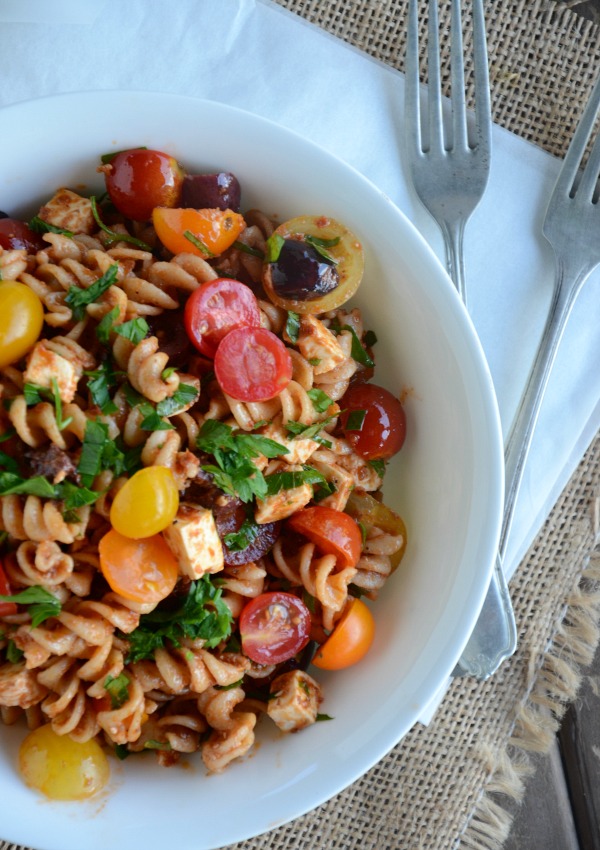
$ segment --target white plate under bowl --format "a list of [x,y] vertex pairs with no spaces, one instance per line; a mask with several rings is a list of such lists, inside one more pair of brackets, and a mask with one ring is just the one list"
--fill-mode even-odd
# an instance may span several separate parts
[[60,186],[102,188],[95,170],[100,153],[141,145],[169,151],[191,170],[227,170],[236,173],[243,190],[243,209],[255,206],[282,219],[302,214],[322,214],[339,218],[361,238],[366,252],[366,275],[355,301],[378,336],[376,380],[397,393],[407,391],[408,436],[404,448],[390,465],[384,485],[385,501],[404,516],[410,539],[405,559],[373,606],[378,632],[370,655],[355,667],[335,674],[317,673],[326,697],[321,710],[334,718],[291,736],[278,735],[271,723],[260,723],[260,743],[253,755],[228,768],[222,775],[207,776],[199,755],[190,759],[187,767],[159,768],[150,754],[112,762],[112,783],[100,799],[86,803],[50,803],[25,787],[16,769],[16,755],[25,731],[15,727],[0,729],[0,838],[42,850],[164,850],[207,850],[248,838],[278,826],[321,804],[362,775],[403,737],[453,669],[476,620],[488,585],[498,539],[503,491],[502,441],[493,387],[478,339],[452,284],[427,244],[389,199],[353,169],[302,138],[266,120],[222,104],[166,94],[106,92],[64,94],[2,109],[0,208],[13,216],[28,216]]

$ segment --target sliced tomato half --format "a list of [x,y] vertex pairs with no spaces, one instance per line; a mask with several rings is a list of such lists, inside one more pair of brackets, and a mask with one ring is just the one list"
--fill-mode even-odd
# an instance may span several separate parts
[[245,402],[255,402],[266,401],[275,397],[288,385],[292,377],[292,359],[283,342],[272,332],[260,327],[245,327],[232,330],[220,342],[214,360],[214,369],[217,380],[223,391],[232,398]]

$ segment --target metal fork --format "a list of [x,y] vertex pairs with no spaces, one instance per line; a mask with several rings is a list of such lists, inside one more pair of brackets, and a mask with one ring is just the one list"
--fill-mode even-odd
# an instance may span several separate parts
[[[451,119],[449,132],[445,132],[441,77],[438,0],[429,0],[427,47],[428,79],[428,122],[422,119],[420,104],[421,93],[418,56],[418,0],[409,0],[406,60],[405,118],[408,167],[417,195],[441,228],[444,237],[448,272],[466,304],[466,293],[463,244],[465,225],[483,196],[489,178],[491,141],[491,113],[483,0],[473,0],[473,60],[475,103],[473,140],[469,140],[466,103],[461,4],[460,0],[452,0],[450,47]],[[488,677],[516,649],[516,629],[513,611],[500,557],[497,557],[489,589],[477,624],[453,675],[471,675],[481,679]],[[424,143],[421,124],[428,127],[428,141]]]

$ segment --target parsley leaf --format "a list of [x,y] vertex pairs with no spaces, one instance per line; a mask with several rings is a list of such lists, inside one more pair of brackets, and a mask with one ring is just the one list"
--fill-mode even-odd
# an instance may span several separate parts
[[111,699],[111,707],[114,711],[119,708],[129,700],[129,689],[130,679],[124,672],[115,677],[108,675],[104,682],[104,687]]
[[34,629],[48,618],[57,616],[61,610],[61,603],[54,595],[38,585],[34,585],[16,594],[8,596],[0,596],[0,601],[7,602],[11,602],[29,606],[29,613],[31,617],[31,624]]
[[92,398],[92,402],[98,407],[103,414],[108,414],[118,412],[118,406],[112,401],[109,390],[118,384],[115,373],[111,365],[108,361],[103,361],[97,370],[93,371],[88,371],[84,373],[88,378],[87,386]]
[[260,526],[249,519],[245,519],[237,532],[229,533],[224,536],[223,541],[230,552],[234,552],[241,551],[247,548],[251,543],[255,541],[259,534]]
[[317,388],[312,388],[307,391],[307,394],[311,401],[315,410],[319,413],[322,413],[328,410],[333,401],[325,392]]
[[233,242],[232,247],[242,252],[259,258],[264,260],[264,252],[259,249],[250,246],[238,240]]
[[111,330],[114,330],[114,322],[120,317],[120,309],[118,305],[103,316],[96,328],[96,335],[99,341],[105,345],[109,343]]
[[297,343],[299,338],[300,324],[300,315],[297,313],[292,311],[288,311],[287,316],[287,320],[285,326],[285,331],[292,343]]
[[304,484],[311,484],[327,485],[328,483],[323,475],[315,469],[309,466],[304,466],[302,470],[289,470],[272,474],[265,477],[267,488],[267,495],[273,495],[283,490],[293,489]]
[[330,325],[330,330],[334,333],[338,334],[345,330],[350,332],[352,337],[351,350],[351,356],[355,361],[368,368],[373,367],[375,363],[366,350],[355,331],[350,325],[345,325],[341,326],[336,318]]
[[284,237],[275,232],[266,240],[266,254],[265,259],[267,263],[275,263],[278,259],[285,241]]
[[215,255],[198,237],[189,230],[185,230],[183,234],[184,237],[205,256],[210,257],[214,257]]
[[336,265],[339,261],[331,256],[326,249],[338,245],[340,241],[340,237],[336,237],[331,239],[324,239],[307,234],[304,237],[305,242],[312,246],[319,255],[329,263]]
[[172,396],[166,398],[157,404],[156,411],[159,416],[168,416],[172,415],[196,400],[198,396],[198,389],[193,385],[180,383],[178,388]]
[[42,476],[36,476],[25,479],[11,472],[0,472],[0,496],[17,494],[24,495],[35,495],[44,498],[55,498],[55,488],[47,479]]
[[112,230],[103,223],[100,217],[97,206],[97,200],[95,196],[91,196],[90,199],[94,219],[98,227],[110,237],[107,240],[110,246],[116,242],[125,242],[136,246],[146,251],[151,252],[151,247],[146,243],[141,240],[127,234],[117,232]]
[[6,648],[6,658],[9,662],[14,664],[19,663],[22,659],[25,653],[20,649],[19,649],[12,639],[9,639]]
[[368,465],[375,470],[378,475],[383,479],[386,469],[386,462],[382,459],[367,460]]
[[36,215],[28,223],[29,228],[36,233],[42,234],[47,232],[64,235],[72,239],[74,233],[68,230],[54,225],[43,220],[43,219]]
[[128,663],[152,657],[156,649],[164,646],[167,639],[178,648],[182,638],[203,639],[207,648],[212,648],[229,637],[231,632],[232,616],[230,609],[221,598],[222,590],[212,583],[207,575],[191,583],[189,591],[182,604],[174,610],[162,604],[149,613],[141,616],[139,627],[124,637],[129,641],[130,651],[127,659]]
[[368,411],[362,409],[360,410],[351,410],[348,414],[347,420],[344,426],[344,430],[349,431],[361,431],[362,429],[367,412]]
[[78,322],[85,316],[85,307],[94,302],[112,285],[116,282],[118,270],[118,264],[112,263],[104,274],[86,289],[82,289],[76,286],[71,286],[68,291],[65,301],[72,309],[75,318]]
[[306,426],[293,420],[289,420],[286,424],[286,429],[296,437],[300,437],[303,439],[312,439],[319,442],[316,438],[324,427],[326,425],[338,416],[340,414],[336,413],[311,425]]

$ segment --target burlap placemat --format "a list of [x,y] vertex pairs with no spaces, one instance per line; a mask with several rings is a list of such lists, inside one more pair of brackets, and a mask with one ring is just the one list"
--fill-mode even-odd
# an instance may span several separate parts
[[[519,633],[519,650],[490,681],[455,680],[430,727],[416,726],[392,752],[360,780],[326,804],[290,824],[255,839],[232,845],[231,850],[388,850],[500,850],[509,831],[510,816],[502,804],[521,797],[530,751],[547,751],[568,702],[574,698],[580,682],[580,668],[591,661],[599,639],[600,599],[600,438],[598,434],[510,583]],[[600,66],[600,28],[573,13],[567,4],[550,0],[488,0],[487,9],[493,115],[495,122],[559,156],[563,156]],[[276,0],[279,4],[392,67],[403,70],[407,0]],[[23,850],[1,841],[0,850]],[[448,19],[447,10],[442,13],[442,23]]]

